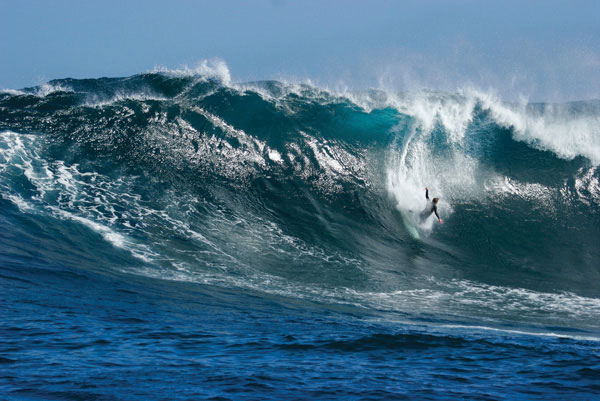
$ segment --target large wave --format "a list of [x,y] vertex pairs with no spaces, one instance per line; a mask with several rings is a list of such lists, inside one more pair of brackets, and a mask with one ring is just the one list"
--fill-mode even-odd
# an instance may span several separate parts
[[[124,78],[62,79],[38,87],[0,93],[0,185],[5,221],[25,231],[37,252],[20,243],[5,247],[4,258],[24,253],[50,263],[114,269],[166,279],[186,280],[224,286],[237,286],[333,304],[350,304],[366,309],[404,314],[415,319],[437,313],[453,321],[537,322],[541,326],[560,326],[567,318],[572,326],[598,329],[590,321],[600,310],[598,287],[593,284],[600,276],[597,236],[600,213],[600,102],[549,104],[506,103],[486,93],[470,90],[450,94],[433,92],[399,93],[380,90],[335,92],[308,85],[272,81],[233,83],[225,65],[203,65],[200,70],[156,71]],[[405,213],[423,209],[425,185],[439,198],[444,225],[427,221],[416,240],[402,220]]]

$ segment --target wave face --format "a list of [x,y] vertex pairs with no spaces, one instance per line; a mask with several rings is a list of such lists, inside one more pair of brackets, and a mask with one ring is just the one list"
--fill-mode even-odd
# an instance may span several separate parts
[[[106,276],[159,279],[166,286],[192,282],[218,294],[253,294],[262,300],[284,299],[307,308],[436,327],[474,327],[594,340],[600,333],[600,250],[598,239],[600,223],[600,102],[558,104],[511,104],[477,91],[446,93],[333,92],[310,86],[271,81],[232,84],[227,76],[164,71],[119,78],[54,80],[40,87],[0,92],[0,218],[4,233],[0,261],[15,280],[27,268]],[[331,339],[331,347],[396,348],[409,339],[373,333],[365,329],[363,341]],[[441,226],[432,218],[418,225],[410,217],[425,208],[424,187],[440,200]],[[327,345],[293,344],[280,346],[322,349]],[[439,343],[428,331],[421,341]]]

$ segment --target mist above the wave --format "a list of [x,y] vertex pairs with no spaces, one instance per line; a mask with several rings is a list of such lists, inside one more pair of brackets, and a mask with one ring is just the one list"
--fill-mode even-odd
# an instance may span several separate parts
[[600,55],[595,47],[582,43],[571,43],[560,41],[548,49],[541,48],[538,44],[528,41],[507,43],[498,49],[487,49],[466,38],[458,36],[444,42],[447,46],[435,46],[434,54],[426,50],[421,51],[403,43],[396,44],[383,52],[370,51],[361,56],[354,69],[332,66],[327,83],[334,86],[343,81],[345,86],[356,89],[371,87],[391,91],[435,91],[454,92],[471,88],[494,93],[503,100],[513,102],[526,99],[530,102],[559,102],[600,99]]

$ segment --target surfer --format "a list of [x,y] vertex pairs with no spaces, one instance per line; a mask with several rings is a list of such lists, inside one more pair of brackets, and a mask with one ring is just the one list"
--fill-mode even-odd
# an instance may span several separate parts
[[[443,223],[443,221],[439,216],[437,209],[437,204],[439,200],[439,198],[435,197],[420,214],[420,218],[423,223],[433,212],[436,216],[439,222],[439,223]],[[428,190],[429,191],[428,187],[427,186],[426,189],[426,199],[429,200]]]

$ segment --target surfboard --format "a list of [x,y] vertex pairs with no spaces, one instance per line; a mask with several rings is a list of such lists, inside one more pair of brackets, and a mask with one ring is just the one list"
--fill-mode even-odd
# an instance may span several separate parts
[[413,217],[409,212],[402,210],[400,210],[400,215],[401,213],[403,223],[407,231],[412,238],[417,240],[420,239],[420,235],[418,230],[415,224]]

